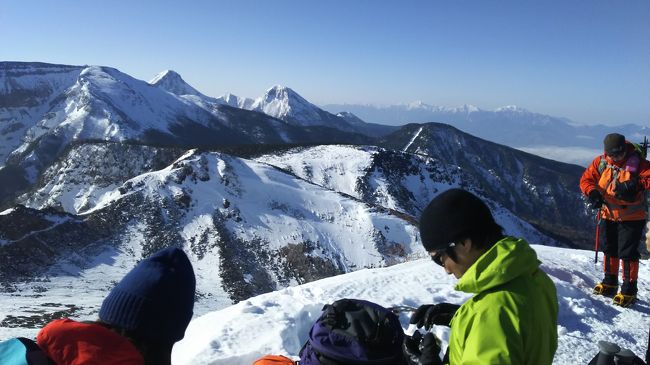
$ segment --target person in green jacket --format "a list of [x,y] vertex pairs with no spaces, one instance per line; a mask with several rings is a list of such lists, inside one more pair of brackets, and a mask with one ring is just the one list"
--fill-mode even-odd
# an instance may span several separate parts
[[448,303],[421,305],[412,316],[410,322],[428,330],[434,325],[445,325],[451,327],[448,351],[444,358],[440,360],[438,340],[430,332],[423,336],[419,331],[405,340],[403,348],[406,356],[412,365],[463,364],[552,364],[557,345],[557,326],[558,304],[555,286],[548,276],[539,268],[540,263],[535,252],[526,241],[502,235],[503,229],[494,220],[489,208],[476,196],[462,189],[450,189],[437,196],[425,209],[420,220],[420,231],[422,242],[434,262],[444,267],[445,271],[459,279],[455,289],[475,295],[460,306]]

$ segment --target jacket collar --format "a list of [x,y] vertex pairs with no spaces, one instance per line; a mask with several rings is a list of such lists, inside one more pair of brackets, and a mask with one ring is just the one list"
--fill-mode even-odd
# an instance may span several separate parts
[[506,283],[520,276],[533,272],[538,269],[540,263],[534,250],[524,240],[511,237],[506,237],[496,243],[477,260],[463,275],[454,289],[469,293],[479,293]]
[[137,349],[128,339],[105,327],[96,323],[85,323],[77,322],[67,319],[61,319],[50,322],[37,334],[37,343],[50,359],[58,364],[73,365],[111,364],[118,365],[144,365],[144,359]]

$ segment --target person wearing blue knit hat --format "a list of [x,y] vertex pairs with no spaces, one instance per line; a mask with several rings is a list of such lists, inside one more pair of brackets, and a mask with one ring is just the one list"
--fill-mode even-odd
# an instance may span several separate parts
[[170,365],[173,344],[182,339],[193,314],[196,282],[193,268],[186,254],[179,248],[166,248],[141,261],[113,288],[102,304],[99,314],[99,320],[94,322],[78,322],[68,319],[57,319],[47,324],[37,335],[36,343],[26,338],[13,339],[0,343],[0,364],[54,365],[89,364]]
[[[123,278],[104,300],[99,313],[99,320],[108,325],[120,328],[133,338],[148,348],[155,347],[155,353],[162,353],[169,361],[173,344],[182,339],[193,314],[195,290],[195,276],[191,263],[183,251],[177,248],[167,248],[142,261]],[[159,359],[156,364],[162,364]]]

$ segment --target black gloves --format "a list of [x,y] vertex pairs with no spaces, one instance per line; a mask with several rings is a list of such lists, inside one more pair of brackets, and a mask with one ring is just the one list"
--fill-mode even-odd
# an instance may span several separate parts
[[438,325],[449,326],[450,322],[456,311],[460,306],[455,304],[447,303],[422,305],[414,312],[410,319],[410,324],[415,324],[419,328],[423,327],[428,330],[434,325]]
[[614,189],[615,197],[618,199],[626,201],[634,201],[639,190],[638,179],[637,177],[632,177],[630,180],[623,182],[617,184]]
[[416,331],[413,336],[405,336],[403,344],[403,352],[408,365],[442,365],[442,361],[439,356],[441,349],[439,342],[433,333],[428,333],[424,336],[418,331]]
[[596,189],[594,189],[588,194],[589,206],[592,209],[599,209],[603,206],[604,200],[602,194]]

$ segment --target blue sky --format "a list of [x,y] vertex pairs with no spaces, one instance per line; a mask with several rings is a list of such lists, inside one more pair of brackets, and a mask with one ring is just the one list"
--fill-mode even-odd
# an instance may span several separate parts
[[139,79],[149,80],[164,69],[172,69],[205,94],[216,97],[228,92],[241,96],[257,97],[274,84],[287,85],[315,104],[338,103],[396,104],[420,100],[429,104],[451,106],[470,104],[486,109],[513,104],[537,112],[569,118],[577,122],[617,124],[627,122],[650,125],[650,0],[602,1],[572,0],[466,1],[308,1],[163,1],[58,1],[0,0],[0,60],[112,66]]

